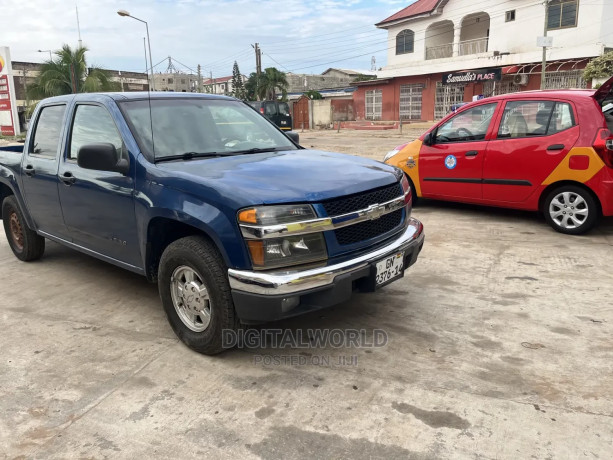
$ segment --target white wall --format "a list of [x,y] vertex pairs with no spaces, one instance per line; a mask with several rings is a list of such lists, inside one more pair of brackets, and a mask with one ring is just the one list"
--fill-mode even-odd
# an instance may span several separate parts
[[313,124],[317,127],[328,127],[332,122],[332,118],[331,99],[324,99],[322,100],[312,100],[312,108]]
[[[379,78],[440,72],[492,66],[499,66],[537,62],[541,60],[542,48],[536,47],[536,38],[543,35],[545,8],[543,4],[534,0],[479,1],[476,5],[474,0],[449,0],[441,14],[407,21],[393,25],[388,28],[388,63],[378,75]],[[613,35],[610,30],[613,19],[613,0],[579,0],[578,27],[548,31],[548,35],[553,37],[553,48],[548,50],[548,60],[553,60],[599,56],[605,45],[613,47]],[[459,36],[459,30],[465,17],[478,12],[486,12],[490,18],[490,31],[488,53],[425,61],[425,47],[426,29],[431,24],[445,20],[452,20]],[[395,55],[395,38],[398,32],[407,28],[413,30],[415,34],[414,53]],[[505,23],[505,11],[516,10],[516,21]],[[492,51],[510,54],[495,58]],[[473,35],[466,30],[466,34]]]

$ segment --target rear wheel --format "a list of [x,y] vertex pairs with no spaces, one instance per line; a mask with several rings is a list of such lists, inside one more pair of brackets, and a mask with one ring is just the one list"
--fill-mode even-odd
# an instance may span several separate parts
[[239,322],[235,312],[227,275],[227,268],[216,247],[206,238],[199,236],[191,236],[177,240],[168,246],[162,256],[159,269],[158,284],[161,299],[170,324],[176,334],[187,346],[200,353],[212,355],[220,352],[225,349],[222,339],[224,330],[234,331],[239,328]]
[[32,261],[40,259],[44,253],[45,247],[45,239],[29,228],[26,223],[23,215],[14,196],[9,196],[4,199],[2,206],[3,223],[7,239],[14,254],[17,258],[23,261]]
[[597,222],[599,215],[599,209],[596,201],[591,194],[584,189],[580,187],[572,185],[566,185],[553,190],[546,198],[543,205],[543,212],[548,223],[557,231],[562,233],[575,235],[585,233],[594,227]]

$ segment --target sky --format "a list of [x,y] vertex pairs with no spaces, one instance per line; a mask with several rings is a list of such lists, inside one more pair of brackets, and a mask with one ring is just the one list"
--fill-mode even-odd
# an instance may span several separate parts
[[385,30],[378,29],[373,25],[415,1],[412,0],[149,0],[44,0],[0,0],[0,46],[10,46],[12,61],[42,62],[50,56],[36,50],[55,50],[66,44],[78,46],[76,6],[78,6],[82,42],[90,50],[87,55],[88,63],[108,69],[143,72],[146,68],[143,38],[146,34],[144,24],[133,19],[119,16],[116,12],[120,9],[148,22],[154,70],[163,73],[168,67],[168,56],[172,56],[175,68],[188,73],[200,63],[204,75],[218,77],[231,75],[235,59],[242,73],[247,75],[255,70],[255,55],[251,45],[258,42],[262,51],[262,68],[275,67],[285,72],[317,74],[331,67],[364,70],[371,70],[371,57],[375,56],[377,69],[385,65],[387,43]]

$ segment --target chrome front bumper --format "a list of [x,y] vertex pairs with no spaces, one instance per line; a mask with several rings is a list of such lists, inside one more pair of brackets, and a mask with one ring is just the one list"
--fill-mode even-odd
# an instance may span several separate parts
[[286,295],[333,285],[336,277],[342,275],[357,271],[380,259],[398,252],[405,251],[423,243],[423,225],[416,219],[410,218],[407,227],[399,237],[387,245],[374,251],[338,264],[304,270],[289,270],[269,272],[246,271],[232,269],[228,270],[230,286],[233,290],[260,295]]

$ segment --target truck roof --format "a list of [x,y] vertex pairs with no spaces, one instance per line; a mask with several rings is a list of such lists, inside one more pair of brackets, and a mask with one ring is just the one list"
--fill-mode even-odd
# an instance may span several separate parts
[[127,100],[140,100],[149,98],[149,94],[151,99],[190,98],[212,99],[223,100],[235,100],[234,98],[227,96],[203,93],[181,92],[165,92],[157,91],[149,92],[143,91],[141,92],[107,92],[71,94],[46,98],[44,102],[66,102],[70,101],[74,98],[78,101],[97,99],[101,97],[108,97],[116,101]]

